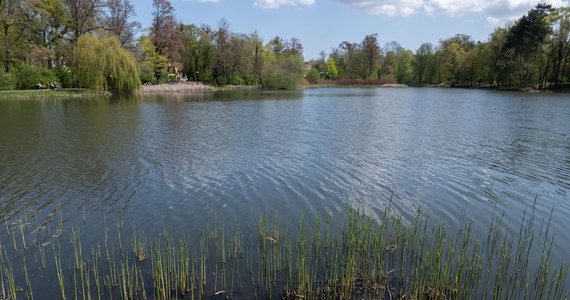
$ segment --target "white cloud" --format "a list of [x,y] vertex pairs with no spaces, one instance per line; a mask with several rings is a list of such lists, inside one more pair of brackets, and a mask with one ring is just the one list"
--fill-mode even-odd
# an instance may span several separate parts
[[395,16],[398,11],[398,7],[394,5],[380,5],[378,6],[370,7],[370,13],[377,14],[384,14],[390,16]]
[[404,6],[405,7],[400,7],[400,14],[404,16],[408,16],[414,13],[415,9],[410,7]]
[[297,6],[298,5],[305,5],[309,6],[315,4],[315,0],[255,0],[253,5],[263,8],[278,8],[285,5]]
[[470,1],[460,0],[425,0],[424,3],[424,7],[426,11],[429,15],[446,14],[454,16],[461,15],[465,13],[474,12],[482,12],[485,6],[493,4],[493,1],[483,0],[474,0]]
[[520,18],[522,14],[521,15],[505,16],[501,17],[489,16],[486,19],[489,28],[494,29],[499,27],[503,27],[508,24],[513,22]]
[[497,28],[495,27],[500,27],[504,24],[501,23],[503,23],[501,19],[496,17],[490,16],[489,15],[486,19],[487,23],[492,27]]
[[461,16],[471,13],[482,13],[490,16],[487,20],[490,24],[504,21],[511,20],[512,16],[521,16],[537,4],[543,2],[551,4],[555,7],[568,6],[568,1],[560,0],[457,0],[334,0],[352,8],[363,11],[370,14],[382,14],[390,16],[408,16],[415,13],[423,13],[434,16],[438,15]]
[[414,13],[418,9],[422,8],[424,0],[398,0],[394,1],[388,0],[335,0],[350,7],[354,9],[361,10],[368,13],[373,14],[381,14],[389,16],[393,16],[397,15],[408,16]]

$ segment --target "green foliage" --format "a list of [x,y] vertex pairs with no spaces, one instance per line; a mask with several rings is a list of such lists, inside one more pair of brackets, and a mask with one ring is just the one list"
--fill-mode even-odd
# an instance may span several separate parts
[[444,52],[447,59],[446,64],[447,72],[451,75],[449,79],[452,85],[457,82],[457,76],[459,71],[459,67],[462,61],[466,54],[465,50],[461,46],[460,44],[456,43],[451,43],[444,48]]
[[37,84],[42,84],[46,86],[53,82],[58,82],[58,78],[51,70],[46,68],[38,67],[31,66],[27,64],[22,64],[24,65],[19,66],[16,72],[16,85],[17,89],[29,89],[33,88]]
[[150,84],[152,85],[157,84],[157,79],[155,76],[154,70],[153,66],[143,62],[139,64],[139,71],[141,83],[146,84]]
[[57,67],[53,69],[54,74],[57,76],[58,80],[57,82],[59,83],[62,88],[71,88],[73,85],[73,81],[71,71],[66,67]]
[[532,54],[533,51],[542,44],[550,33],[551,29],[546,21],[547,18],[552,9],[552,5],[538,4],[535,8],[529,11],[528,14],[520,18],[510,29],[508,33],[507,40],[505,44],[505,48],[514,48],[517,54],[524,55]]
[[168,74],[168,83],[174,83],[178,81],[177,75],[175,74]]
[[168,58],[158,53],[155,48],[149,36],[142,36],[139,41],[139,48],[142,52],[139,65],[140,77],[141,82],[145,83],[154,84],[166,81],[168,77],[167,66]]
[[[210,83],[240,85],[260,85],[273,88],[286,88],[298,86],[300,81],[296,70],[281,69],[288,57],[296,56],[303,60],[303,46],[295,37],[289,40],[278,37],[264,42],[257,32],[246,34],[230,32],[227,22],[221,22],[218,28],[183,24],[175,19],[174,9],[167,0],[155,0],[153,4],[156,13],[152,28],[140,40],[137,48],[138,68],[134,72],[126,71],[125,66],[131,64],[130,55],[115,46],[107,47],[103,38],[83,50],[92,52],[87,60],[75,56],[74,50],[78,38],[90,32],[97,32],[98,36],[112,35],[119,36],[122,43],[130,44],[137,23],[128,21],[134,15],[129,0],[72,0],[34,0],[0,1],[1,44],[0,57],[3,71],[12,74],[10,78],[2,76],[3,88],[13,87],[12,77],[16,75],[16,88],[28,88],[38,83],[47,84],[54,80],[64,87],[70,87],[79,83],[101,89],[128,91],[136,88],[140,83],[130,77],[139,71],[138,81],[152,84],[169,82],[168,68],[175,66],[183,72],[189,80]],[[538,4],[509,26],[496,29],[487,41],[475,42],[468,34],[457,34],[441,40],[438,45],[423,44],[412,57],[395,41],[380,49],[378,34],[369,34],[357,43],[345,41],[333,49],[328,60],[322,55],[317,68],[326,79],[382,80],[426,84],[473,85],[566,89],[570,82],[570,11],[567,7],[554,8],[549,4]],[[18,71],[18,66],[25,63],[34,66],[49,66],[56,77],[39,69]],[[308,80],[316,81],[317,75],[309,74]],[[71,72],[63,65],[72,66]]]
[[304,66],[302,60],[296,55],[284,56],[280,55],[270,54],[265,58],[265,62],[262,74],[264,88],[273,89],[298,89],[303,80],[304,70]]
[[223,86],[227,84],[227,83],[226,79],[222,76],[219,76],[215,78],[216,85],[221,86]]
[[412,82],[413,78],[412,62],[414,58],[414,53],[410,50],[405,50],[401,51],[398,51],[396,54],[397,68],[395,74],[394,74],[398,83],[403,84]]
[[[360,79],[377,79],[372,77],[372,73],[370,71],[366,54],[364,51],[358,51],[353,54],[351,61],[350,69],[350,73],[354,77]],[[374,74],[378,72],[373,72]]]
[[366,79],[377,79],[377,71],[379,67],[380,54],[380,47],[378,41],[378,34],[370,34],[372,35],[367,35],[361,43],[361,54],[363,57],[364,63],[366,66],[366,76],[362,76]]
[[13,74],[0,72],[0,91],[10,90],[14,90],[16,87],[16,78]]
[[228,84],[233,85],[245,85],[246,83],[246,82],[242,77],[238,76],[231,76],[228,80]]
[[[415,60],[411,63],[414,67],[414,80],[420,84],[438,84],[442,83],[461,86],[469,85],[488,86],[546,88],[550,86],[563,88],[564,82],[568,82],[570,78],[566,61],[570,61],[570,38],[568,34],[570,30],[570,14],[564,9],[552,9],[551,5],[539,4],[525,15],[516,21],[512,26],[505,28],[497,28],[491,35],[487,42],[474,42],[469,35],[460,34],[441,40],[436,51],[430,44],[424,44],[416,51]],[[383,61],[383,70],[389,70],[395,75],[394,58],[387,54]],[[402,80],[397,74],[398,81]]]
[[308,73],[307,72],[306,79],[312,84],[316,84],[319,82],[320,78],[320,72],[315,68],[311,68]]
[[513,57],[516,62],[515,67],[513,71],[517,74],[517,86],[526,86],[537,81],[537,77],[542,64],[541,56],[543,55],[543,46],[546,40],[550,35],[552,30],[547,21],[552,9],[551,5],[542,4],[538,4],[535,8],[530,10],[527,14],[520,18],[508,31],[507,37],[503,49],[505,51],[513,50]]
[[423,43],[416,51],[415,56],[415,60],[413,60],[413,67],[414,77],[417,83],[421,85],[425,82],[430,80],[430,71],[434,68],[431,68],[432,64],[431,63],[434,58],[434,54],[433,45],[430,43]]
[[332,56],[328,58],[325,69],[326,75],[329,79],[333,79],[334,80],[338,78],[339,72],[337,68],[336,63],[333,57]]
[[122,93],[129,93],[134,91],[139,88],[140,84],[138,69],[134,56],[128,51],[122,48],[116,37],[103,38],[101,39],[92,35],[84,35],[78,39],[75,51],[75,56],[77,60],[75,67],[75,75],[81,86],[103,91],[110,91]]

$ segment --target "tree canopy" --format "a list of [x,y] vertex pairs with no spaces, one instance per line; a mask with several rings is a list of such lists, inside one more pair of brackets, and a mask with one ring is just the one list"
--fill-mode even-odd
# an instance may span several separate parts
[[[424,43],[413,52],[403,48],[397,41],[387,42],[383,48],[378,47],[380,37],[376,34],[368,35],[359,43],[344,41],[332,50],[328,56],[333,59],[338,70],[338,77],[359,80],[380,79],[384,82],[388,82],[423,85],[479,86],[514,88],[532,87],[541,89],[546,88],[558,88],[570,83],[570,8],[554,8],[550,5],[539,4],[526,14],[508,26],[496,28],[487,41],[474,41],[468,34],[458,34],[442,39],[436,44]],[[321,70],[321,75],[327,74],[325,56],[310,62],[312,67]]]
[[122,48],[118,38],[114,36],[102,38],[90,34],[81,36],[77,41],[77,45],[74,53],[78,63],[75,65],[77,79],[80,86],[100,90],[117,92],[122,93],[129,93],[139,88],[140,82],[138,69],[136,61],[132,53],[127,50]]
[[377,32],[367,35],[357,42],[344,41],[327,53],[323,51],[317,59],[305,63],[302,43],[298,38],[277,36],[265,41],[257,32],[245,33],[232,32],[229,21],[221,19],[217,26],[197,25],[176,19],[176,11],[169,0],[151,0],[153,5],[153,24],[140,34],[140,24],[133,20],[135,13],[131,0],[32,0],[0,1],[0,56],[3,72],[0,89],[29,88],[31,82],[46,84],[47,78],[54,78],[64,86],[80,86],[124,92],[136,89],[140,83],[151,84],[169,82],[182,79],[220,85],[257,85],[267,88],[297,88],[307,80],[315,83],[324,80],[387,82],[422,85],[478,86],[516,88],[561,88],[570,85],[570,10],[540,3],[508,26],[496,28],[486,41],[475,41],[467,34],[460,33],[440,40],[436,43],[424,43],[416,50],[405,49],[396,41],[386,42]]

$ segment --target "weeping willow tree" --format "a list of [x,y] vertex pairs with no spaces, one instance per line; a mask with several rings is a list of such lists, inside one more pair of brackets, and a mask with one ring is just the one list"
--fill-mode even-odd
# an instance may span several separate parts
[[76,61],[75,68],[75,76],[80,86],[97,90],[117,92],[120,93],[129,93],[137,90],[140,86],[139,74],[136,60],[133,55],[129,51],[122,48],[119,41],[116,37],[111,37],[99,38],[93,35],[84,35],[77,40],[77,45],[74,54]]

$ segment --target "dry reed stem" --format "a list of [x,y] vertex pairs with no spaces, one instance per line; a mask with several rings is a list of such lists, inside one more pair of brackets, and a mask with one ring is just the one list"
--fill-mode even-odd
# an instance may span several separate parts
[[141,86],[140,93],[170,93],[191,92],[196,92],[211,91],[215,89],[212,86],[201,83],[193,82],[187,82],[183,83],[171,84],[147,85]]

